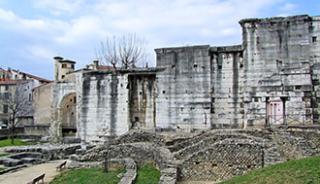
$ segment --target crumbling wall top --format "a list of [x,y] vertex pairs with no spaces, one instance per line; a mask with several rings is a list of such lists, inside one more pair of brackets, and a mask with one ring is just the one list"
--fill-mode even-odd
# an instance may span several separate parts
[[242,26],[246,23],[265,23],[272,22],[274,23],[279,22],[283,22],[305,20],[309,20],[313,18],[308,15],[295,15],[297,16],[280,17],[262,18],[253,18],[243,19],[239,21],[240,25],[242,25]]
[[187,49],[209,49],[210,47],[210,45],[195,45],[193,46],[188,46],[176,47],[160,48],[155,49],[156,54],[164,53],[177,52],[181,52]]
[[242,52],[243,50],[243,46],[241,45],[233,45],[231,46],[222,46],[214,47],[210,47],[210,51],[213,52],[219,52],[217,53],[226,52]]
[[314,21],[320,21],[320,15],[318,16],[313,16],[312,19]]

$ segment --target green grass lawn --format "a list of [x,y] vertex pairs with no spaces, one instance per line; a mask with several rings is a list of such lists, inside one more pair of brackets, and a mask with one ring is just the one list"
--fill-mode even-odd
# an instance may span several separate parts
[[125,170],[121,169],[114,171],[110,171],[107,173],[103,172],[103,169],[99,168],[80,168],[82,169],[69,170],[71,171],[64,172],[60,175],[55,178],[50,184],[117,184],[120,180],[122,178],[118,178],[119,174],[125,172],[123,171]]
[[320,157],[312,157],[299,160],[293,160],[283,163],[274,165],[253,171],[252,171],[245,175],[235,177],[230,180],[222,183],[225,184],[320,184]]
[[158,184],[160,177],[160,171],[157,169],[151,164],[146,164],[138,168],[137,178],[136,180],[136,184]]
[[20,139],[14,139],[14,144],[11,144],[11,139],[3,139],[5,140],[0,140],[0,147],[14,146],[18,146],[29,145],[30,143],[25,142]]

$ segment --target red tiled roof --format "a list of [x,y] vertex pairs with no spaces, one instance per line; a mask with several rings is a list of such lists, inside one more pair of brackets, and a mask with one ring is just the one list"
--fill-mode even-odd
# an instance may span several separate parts
[[100,65],[96,68],[99,70],[113,70],[115,69],[111,66],[104,65]]
[[48,83],[52,82],[52,81],[39,77],[31,74],[19,71],[15,70],[12,70],[18,73],[23,74],[29,77],[40,81],[40,82],[44,82]]
[[0,79],[0,85],[14,85],[19,84],[25,81],[19,80],[5,79]]

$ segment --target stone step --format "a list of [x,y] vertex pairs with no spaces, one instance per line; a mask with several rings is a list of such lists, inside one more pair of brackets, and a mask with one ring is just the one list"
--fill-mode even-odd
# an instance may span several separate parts
[[31,158],[28,157],[20,159],[24,164],[39,164],[45,161],[41,160],[43,159],[35,158]]
[[24,164],[22,163],[24,162],[18,159],[16,159],[5,157],[7,158],[2,158],[1,160],[1,164],[2,164],[6,167],[12,167],[20,165]]
[[29,158],[41,159],[43,158],[43,154],[42,154],[38,152],[21,152],[23,153],[18,153],[13,155],[7,156],[10,158],[16,159]]

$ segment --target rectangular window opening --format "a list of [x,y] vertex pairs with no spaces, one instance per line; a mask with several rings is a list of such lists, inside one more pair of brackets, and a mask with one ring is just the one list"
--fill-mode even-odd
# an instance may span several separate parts
[[312,37],[312,41],[313,43],[317,42],[317,37],[315,36]]
[[8,113],[8,105],[4,105],[3,108],[3,113]]

